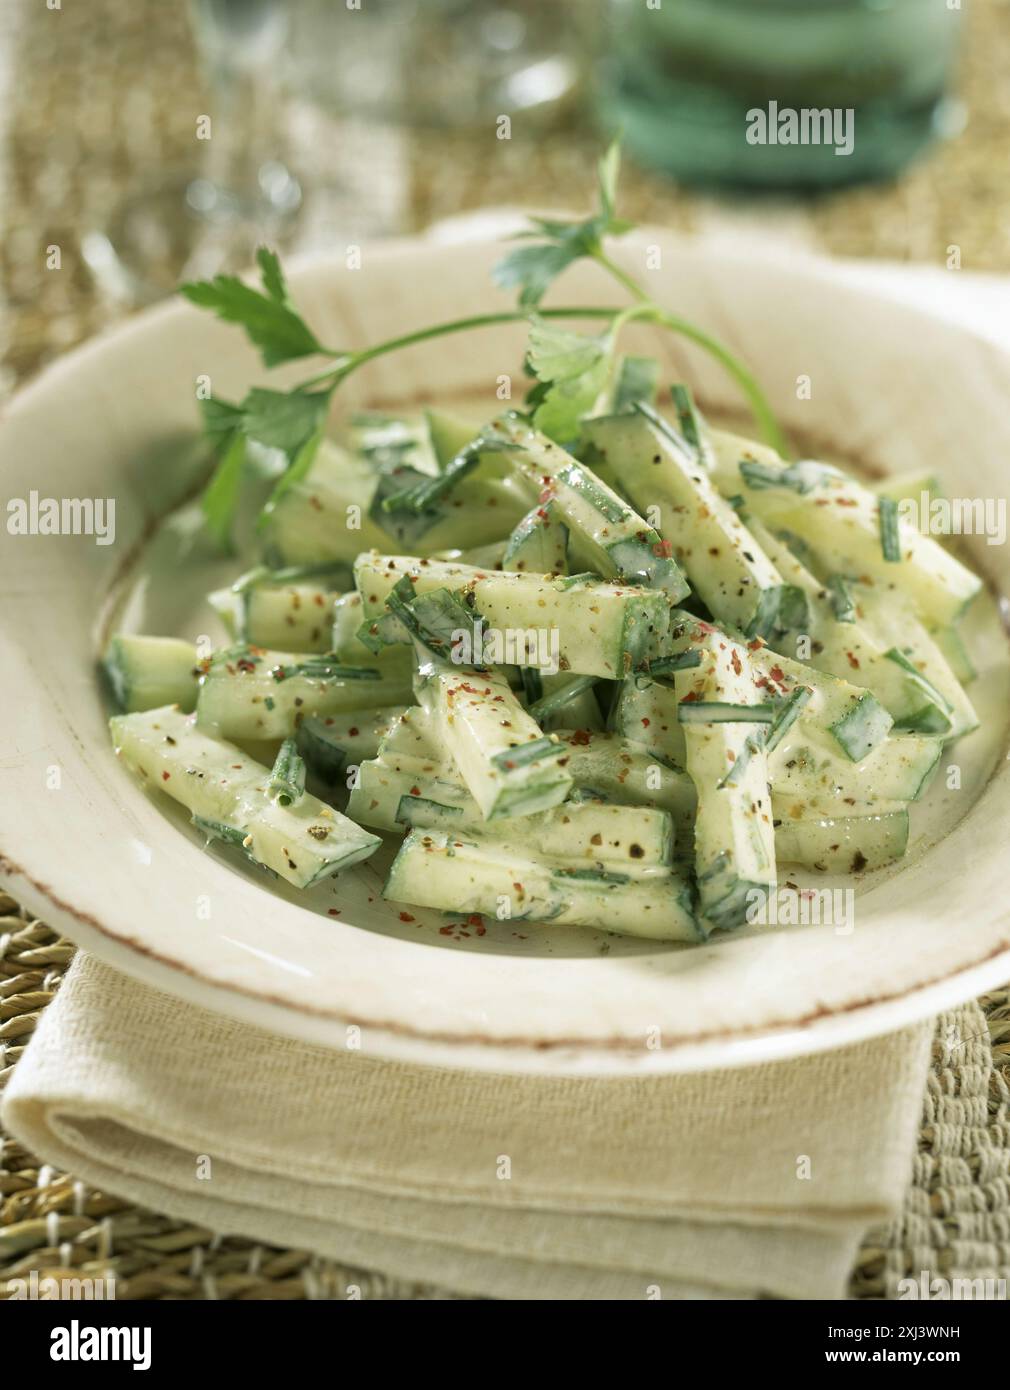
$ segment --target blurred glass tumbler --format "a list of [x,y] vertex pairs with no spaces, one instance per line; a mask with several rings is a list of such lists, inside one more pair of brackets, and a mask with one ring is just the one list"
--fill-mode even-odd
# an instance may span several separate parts
[[623,128],[627,147],[639,159],[687,181],[758,189],[823,187],[893,176],[935,136],[957,129],[960,107],[945,94],[960,35],[961,0],[609,0],[608,31],[602,65],[602,115],[608,126]]

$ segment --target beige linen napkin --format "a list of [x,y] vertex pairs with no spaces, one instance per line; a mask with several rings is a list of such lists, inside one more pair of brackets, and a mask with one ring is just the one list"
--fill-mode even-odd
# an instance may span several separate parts
[[928,1058],[930,1025],[799,1061],[679,1077],[620,1080],[524,1078],[421,1068],[301,1044],[213,1015],[130,980],[81,951],[16,1070],[3,1100],[3,1124],[37,1154],[99,1187],[223,1233],[298,1247],[394,1277],[433,1283],[457,1292],[509,1298],[592,1299],[776,1294],[793,1297],[841,1297],[862,1232],[898,1208],[910,1170]]

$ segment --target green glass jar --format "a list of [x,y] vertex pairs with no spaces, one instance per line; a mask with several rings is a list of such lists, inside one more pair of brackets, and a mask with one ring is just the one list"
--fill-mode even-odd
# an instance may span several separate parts
[[822,187],[893,176],[938,133],[956,126],[958,107],[946,94],[963,18],[959,0],[610,0],[602,66],[601,113],[607,126],[623,129],[627,147],[641,161],[663,169],[685,181],[759,188]]

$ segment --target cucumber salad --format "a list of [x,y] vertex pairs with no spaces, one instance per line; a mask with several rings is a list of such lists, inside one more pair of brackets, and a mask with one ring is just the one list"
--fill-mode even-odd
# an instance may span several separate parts
[[[499,919],[549,921],[686,943],[744,925],[793,867],[856,875],[899,859],[908,845],[909,809],[931,782],[945,745],[979,725],[967,690],[974,674],[957,625],[983,585],[950,549],[912,525],[900,503],[926,486],[921,476],[872,486],[827,463],[793,459],[755,379],[718,343],[658,305],[606,255],[605,241],[628,230],[614,212],[618,151],[601,160],[599,208],[585,223],[539,220],[495,270],[498,285],[519,290],[518,309],[444,324],[355,352],[325,348],[291,303],[277,257],[261,250],[262,290],[227,276],[183,288],[191,300],[242,326],[270,365],[316,355],[333,363],[291,391],[253,388],[242,402],[200,402],[216,462],[202,502],[207,543],[226,550],[252,476],[271,485],[256,531],[257,562],[209,597],[230,639],[210,652],[173,636],[115,633],[102,661],[118,711],[109,722],[115,751],[144,785],[179,802],[203,835],[299,889],[308,889],[397,841],[382,893],[393,904]],[[529,321],[526,398],[483,422],[435,408],[411,415],[353,414],[331,433],[329,402],[344,378],[371,358],[433,337],[523,320]],[[663,381],[659,362],[619,351],[619,331],[634,319],[683,334],[719,358],[752,405],[761,443],[709,425],[685,384]],[[540,298],[571,261],[593,259],[632,295],[630,307],[543,310]],[[578,318],[595,318],[602,332],[575,331]]]

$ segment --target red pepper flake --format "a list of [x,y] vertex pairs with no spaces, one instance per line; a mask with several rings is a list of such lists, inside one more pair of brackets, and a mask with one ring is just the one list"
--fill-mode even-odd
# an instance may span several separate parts
[[737,676],[741,675],[742,671],[742,664],[740,660],[738,652],[734,649],[731,655],[731,664],[734,671]]
[[683,698],[682,703],[698,701],[703,698],[702,692],[698,690],[691,690]]
[[349,736],[354,737],[359,734],[359,729],[356,727],[351,727],[348,731]]
[[648,728],[651,723],[651,719],[647,717],[642,717],[641,722],[644,728]]
[[668,540],[661,540],[653,544],[652,548],[652,552],[655,556],[663,558],[672,558],[673,550],[672,542]]
[[475,927],[481,927],[483,924],[481,914],[472,914],[467,917],[467,924]]
[[858,659],[852,651],[846,651],[846,655],[849,663],[853,669],[860,669],[860,663]]
[[165,781],[169,780],[171,774],[167,771],[163,771],[161,775],[162,775],[162,780]]
[[439,934],[446,936],[451,935],[454,929],[454,924],[448,924],[439,928]]
[[399,912],[399,921],[406,923],[414,922],[416,920],[414,916],[406,912]]
[[762,649],[766,644],[763,638],[757,637],[747,643],[747,649],[751,651],[756,651]]
[[482,924],[475,928],[477,937],[483,937],[486,933],[486,927]]
[[341,915],[342,910],[334,908],[330,908],[328,911],[328,915],[335,917]]
[[772,680],[781,685],[785,683],[785,674],[780,666],[776,665],[770,669],[769,674]]
[[568,741],[573,745],[584,746],[589,744],[591,740],[590,730],[580,729],[573,732],[573,733]]

